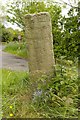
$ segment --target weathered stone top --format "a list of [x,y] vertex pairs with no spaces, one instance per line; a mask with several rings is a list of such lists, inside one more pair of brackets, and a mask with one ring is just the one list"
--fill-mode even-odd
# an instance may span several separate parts
[[27,23],[31,22],[35,24],[37,21],[40,22],[46,22],[50,21],[50,14],[47,12],[39,12],[41,13],[33,14],[27,14],[25,17],[25,19],[29,22]]
[[47,12],[39,12],[41,13],[33,14],[27,14],[25,17],[25,19],[30,19],[32,17],[36,17],[39,16],[37,17],[41,16],[42,18],[42,15],[46,16],[44,15],[49,16],[51,15]]
[[[28,29],[32,28],[30,29],[35,29],[40,28],[41,30],[42,26],[44,27],[45,26],[45,27],[49,26],[51,23],[51,18],[49,13],[47,12],[39,12],[41,13],[33,14],[27,14],[25,17],[26,28]],[[46,26],[45,25],[46,24]]]

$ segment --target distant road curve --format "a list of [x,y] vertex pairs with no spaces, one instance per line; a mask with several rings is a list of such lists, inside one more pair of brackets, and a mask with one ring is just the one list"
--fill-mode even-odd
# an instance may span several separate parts
[[28,66],[28,64],[27,60],[21,58],[16,56],[9,53],[3,52],[2,49],[4,49],[5,46],[0,45],[0,69],[3,68],[14,70],[21,71],[27,71],[28,72],[29,71]]

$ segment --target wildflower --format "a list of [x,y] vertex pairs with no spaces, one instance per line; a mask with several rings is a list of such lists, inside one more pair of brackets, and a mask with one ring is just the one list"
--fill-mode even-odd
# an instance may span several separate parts
[[12,109],[12,106],[9,107]]
[[11,113],[10,116],[11,117],[14,115]]

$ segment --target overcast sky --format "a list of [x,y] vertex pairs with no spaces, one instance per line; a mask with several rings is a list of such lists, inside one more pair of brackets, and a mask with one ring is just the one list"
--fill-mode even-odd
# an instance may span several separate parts
[[[0,0],[0,14],[6,14],[5,11],[3,7],[1,7],[1,5],[3,5],[6,6],[6,3],[14,1],[14,0]],[[74,1],[75,1],[75,5],[76,5],[76,3],[78,3],[79,0],[55,0],[56,1],[61,3],[63,3],[63,1],[69,4],[73,4],[74,5]],[[67,13],[70,8],[68,5],[67,8],[62,9],[62,15],[67,15]],[[12,27],[12,28],[17,29],[18,28],[16,24],[15,25],[11,25],[10,23],[6,24],[6,27]],[[2,8],[4,12],[1,13]],[[54,1],[54,0],[50,0],[50,1]],[[38,0],[38,1],[41,1],[41,0]],[[30,1],[30,0],[29,0]],[[34,1],[34,0],[33,0]],[[44,0],[43,0],[44,1]],[[46,1],[46,0],[45,0]]]

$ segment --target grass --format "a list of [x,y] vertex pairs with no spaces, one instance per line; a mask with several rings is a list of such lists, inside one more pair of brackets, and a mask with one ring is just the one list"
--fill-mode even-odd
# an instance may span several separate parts
[[[28,83],[27,79],[28,81],[28,76],[27,72],[17,72],[5,69],[3,69],[2,72],[2,84],[3,88],[2,86],[3,101],[3,117],[10,117],[10,114],[13,114],[13,116],[15,115],[19,117],[18,115],[20,114],[21,109],[22,105],[24,102],[23,100],[27,92],[27,83],[28,85],[27,81]],[[12,109],[10,109],[10,106],[12,106]]]
[[1,100],[2,96],[2,70],[0,70],[0,120],[2,116],[2,98]]
[[5,48],[4,51],[9,53],[14,54],[21,57],[26,59],[27,57],[27,52],[26,43],[24,42],[15,42],[17,41],[13,42],[7,43]]
[[[38,86],[37,91],[38,89],[43,91],[41,95],[36,94],[33,94],[33,98],[30,99],[30,90],[32,90],[33,92],[31,85],[32,83],[29,78],[29,74],[25,72],[18,72],[5,69],[2,70],[2,79],[3,79],[2,83],[3,87],[2,86],[3,100],[3,108],[2,106],[3,112],[3,117],[8,117],[6,118],[12,117],[17,118],[37,118],[44,117],[42,118],[57,117],[68,117],[73,118],[77,117],[78,114],[77,109],[77,103],[78,99],[77,98],[78,94],[77,75],[77,67],[73,65],[74,64],[70,61],[64,61],[65,65],[57,64],[56,67],[56,76],[51,78],[43,77],[39,78],[39,81],[43,82],[40,84],[38,81]],[[43,84],[46,79],[50,80],[49,81],[47,84]],[[45,94],[46,92],[46,96]],[[35,82],[36,84],[36,81]]]

